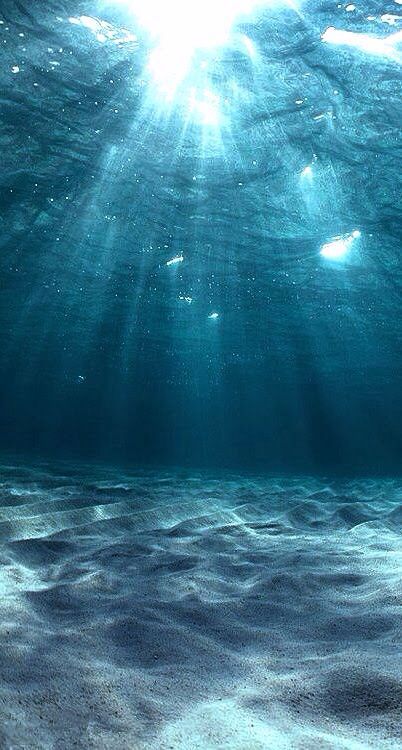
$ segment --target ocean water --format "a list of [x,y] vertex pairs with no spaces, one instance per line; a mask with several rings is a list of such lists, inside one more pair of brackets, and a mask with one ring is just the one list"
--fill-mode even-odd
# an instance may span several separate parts
[[9,750],[104,750],[394,750],[400,747],[402,697],[401,596],[401,473],[402,425],[401,224],[402,25],[401,0],[342,3],[314,0],[43,0],[0,0],[0,747]]

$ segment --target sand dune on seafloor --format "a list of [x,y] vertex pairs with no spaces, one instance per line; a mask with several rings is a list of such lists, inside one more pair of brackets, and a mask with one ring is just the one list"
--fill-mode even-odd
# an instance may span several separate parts
[[401,561],[401,485],[395,479],[327,482],[310,478],[275,478],[182,476],[164,473],[125,475],[67,467],[57,472],[45,467],[33,470],[10,466],[1,468],[0,547],[0,748],[20,749],[119,748],[127,750],[353,750],[399,748],[402,708],[400,603]]

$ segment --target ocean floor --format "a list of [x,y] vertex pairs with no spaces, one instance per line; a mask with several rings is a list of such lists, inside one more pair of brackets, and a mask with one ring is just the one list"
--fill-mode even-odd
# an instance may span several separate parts
[[329,481],[312,478],[264,478],[159,472],[125,474],[109,470],[70,466],[25,468],[11,465],[1,467],[0,540],[0,747],[11,750],[92,748],[128,750],[353,750],[399,748],[402,715],[401,582],[401,481],[391,480]]

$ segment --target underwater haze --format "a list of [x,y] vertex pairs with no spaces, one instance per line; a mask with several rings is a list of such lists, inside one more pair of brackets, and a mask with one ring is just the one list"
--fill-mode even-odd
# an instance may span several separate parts
[[402,468],[402,325],[401,292],[402,0],[339,2],[313,0],[0,0],[0,749],[13,750],[402,750],[401,528]]
[[2,278],[0,350],[1,448],[10,451],[134,462],[369,474],[399,471],[401,450],[401,160],[401,50],[397,3],[365,2],[357,7],[328,2],[293,4],[251,1],[191,3],[193,17],[178,0],[166,4],[151,0],[144,11],[140,2],[3,2],[1,6],[1,274]]

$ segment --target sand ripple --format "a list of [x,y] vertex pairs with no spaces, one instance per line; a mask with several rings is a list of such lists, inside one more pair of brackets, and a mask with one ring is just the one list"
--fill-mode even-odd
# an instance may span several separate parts
[[313,478],[272,478],[138,473],[133,475],[74,467],[28,469],[11,466],[1,468],[0,547],[1,623],[0,746],[7,748],[96,748],[204,750],[277,750],[397,748],[402,699],[400,646],[401,514],[401,484],[391,479],[329,482]]

